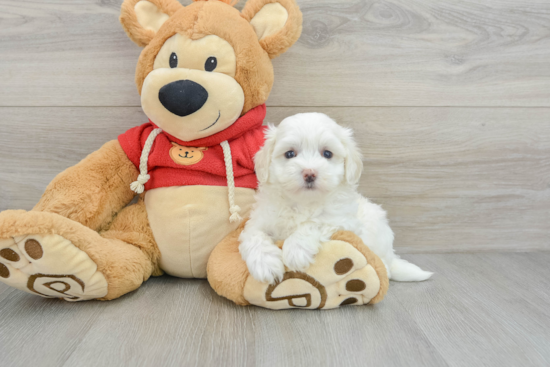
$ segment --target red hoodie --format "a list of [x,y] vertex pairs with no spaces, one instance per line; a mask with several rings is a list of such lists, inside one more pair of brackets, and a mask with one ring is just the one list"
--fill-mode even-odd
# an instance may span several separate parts
[[[247,188],[257,188],[257,180],[254,170],[253,157],[264,144],[264,129],[262,125],[266,114],[266,106],[263,104],[249,111],[226,129],[211,136],[191,141],[182,141],[164,132],[157,136],[152,146],[148,159],[148,172],[150,179],[145,185],[145,190],[163,187],[175,186],[196,185],[227,186],[227,178],[223,152],[220,143],[227,140],[230,146],[232,158],[235,186]],[[149,135],[157,127],[154,123],[150,122],[129,130],[118,137],[119,142],[130,160],[139,169],[140,159],[143,148]]]

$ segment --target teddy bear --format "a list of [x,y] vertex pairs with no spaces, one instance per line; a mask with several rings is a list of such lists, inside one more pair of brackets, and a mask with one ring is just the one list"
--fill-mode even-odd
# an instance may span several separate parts
[[[0,213],[0,282],[37,295],[75,301],[94,299],[112,300],[136,289],[151,276],[167,273],[177,277],[206,278],[207,260],[214,247],[228,234],[235,229],[250,210],[257,181],[254,171],[253,157],[264,141],[262,124],[266,113],[265,103],[273,86],[274,74],[271,59],[286,51],[300,36],[302,24],[301,12],[294,0],[248,0],[241,13],[227,0],[196,1],[185,7],[175,0],[124,0],[121,9],[120,21],[129,38],[143,48],[137,64],[135,78],[143,109],[150,122],[131,129],[57,176],[47,187],[38,204],[30,211],[10,210]],[[137,203],[128,205],[138,195]]]
[[331,308],[346,304],[375,303],[382,299],[387,289],[385,270],[372,252],[350,233],[342,233],[324,246],[313,267],[303,274],[288,273],[279,285],[261,284],[250,277],[238,253],[236,236],[253,205],[257,183],[253,158],[264,143],[265,104],[274,82],[272,59],[284,52],[296,42],[301,33],[302,15],[294,0],[248,0],[240,13],[230,0],[198,0],[185,7],[176,0],[126,0],[122,3],[120,21],[129,38],[143,48],[137,64],[135,79],[143,110],[150,121],[127,131],[60,174],[49,185],[32,211],[8,210],[0,213],[0,281],[18,289],[43,297],[64,299],[68,301],[112,300],[136,289],[151,276],[166,274],[186,278],[207,278],[218,293],[241,305],[251,304],[271,308]]

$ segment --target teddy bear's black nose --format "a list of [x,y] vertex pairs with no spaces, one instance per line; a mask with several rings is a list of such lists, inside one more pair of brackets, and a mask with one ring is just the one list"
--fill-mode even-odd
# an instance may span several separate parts
[[162,87],[159,92],[159,99],[162,104],[167,110],[176,115],[182,117],[189,115],[199,110],[206,102],[208,98],[208,91],[199,84],[190,80],[179,80],[170,83]]

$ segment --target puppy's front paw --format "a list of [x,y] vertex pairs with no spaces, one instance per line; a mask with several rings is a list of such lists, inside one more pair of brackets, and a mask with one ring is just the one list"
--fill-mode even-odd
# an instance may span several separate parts
[[282,252],[283,262],[291,271],[304,271],[313,263],[315,255],[318,253],[320,245],[319,241],[317,241],[303,237],[296,237],[290,236],[284,243]]
[[274,245],[254,249],[250,252],[245,260],[251,276],[260,282],[272,284],[282,279],[285,271],[282,259],[282,251]]

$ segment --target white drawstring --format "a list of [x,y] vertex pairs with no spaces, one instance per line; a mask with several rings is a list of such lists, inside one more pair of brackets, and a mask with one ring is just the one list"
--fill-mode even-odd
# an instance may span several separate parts
[[132,182],[130,186],[131,190],[137,194],[141,194],[144,190],[144,186],[150,178],[150,176],[147,171],[148,167],[148,159],[153,143],[155,139],[163,130],[159,128],[157,128],[152,131],[148,137],[144,146],[140,159],[140,167],[139,165],[140,173],[136,181]]
[[235,204],[235,187],[233,167],[232,160],[231,150],[228,141],[224,141],[220,143],[223,151],[226,170],[227,179],[228,187],[228,195],[231,215],[229,219],[230,223],[240,222],[243,218],[238,214],[241,209],[238,205]]
[[[243,219],[239,214],[241,208],[235,204],[235,186],[231,150],[228,141],[224,141],[220,143],[223,151],[227,178],[230,216],[229,221],[232,223],[239,222]],[[163,130],[159,128],[156,128],[151,132],[146,141],[141,155],[139,168],[140,172],[136,181],[132,182],[130,186],[131,190],[138,194],[143,193],[145,184],[147,183],[150,178],[148,171],[148,160],[151,149],[155,139]]]

